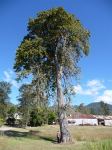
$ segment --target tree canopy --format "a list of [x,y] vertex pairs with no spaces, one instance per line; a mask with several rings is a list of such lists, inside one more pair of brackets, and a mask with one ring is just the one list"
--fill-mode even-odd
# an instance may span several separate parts
[[[56,51],[57,43],[59,48],[57,56],[58,58],[58,62],[62,67],[63,65],[63,74],[64,76],[69,78],[69,77],[77,74],[79,70],[77,68],[77,63],[81,56],[82,56],[82,52],[87,55],[89,51],[89,46],[88,42],[90,34],[82,25],[78,19],[73,15],[70,14],[63,9],[63,8],[59,7],[59,8],[52,9],[47,11],[43,11],[39,13],[35,19],[30,19],[28,25],[28,33],[24,38],[17,50],[16,57],[16,61],[14,67],[15,71],[19,73],[19,75],[24,76],[28,75],[30,73],[34,74],[38,70],[39,74],[43,74],[44,71],[44,77],[48,77],[46,78],[51,82],[55,84],[56,81],[55,76],[56,73],[55,56]],[[64,50],[62,50],[61,46],[65,43],[63,42],[66,42]]]

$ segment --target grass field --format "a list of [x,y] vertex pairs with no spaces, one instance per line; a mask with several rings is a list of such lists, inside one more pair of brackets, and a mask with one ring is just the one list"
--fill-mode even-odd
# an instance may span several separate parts
[[57,144],[56,141],[56,133],[59,128],[57,127],[59,126],[41,126],[43,127],[32,128],[22,129],[18,128],[14,128],[4,132],[4,135],[1,135],[0,138],[0,150],[48,150],[46,149],[51,150],[111,150],[112,148],[112,129],[111,127],[89,126],[86,127],[82,126],[70,126],[70,130],[72,135],[73,141],[73,143],[64,145],[65,144]]

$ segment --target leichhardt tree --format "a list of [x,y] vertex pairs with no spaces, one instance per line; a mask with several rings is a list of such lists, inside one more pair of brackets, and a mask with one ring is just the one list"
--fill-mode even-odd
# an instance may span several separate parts
[[36,89],[40,91],[43,91],[44,96],[47,96],[51,94],[56,94],[56,97],[58,105],[58,114],[60,130],[60,141],[66,143],[70,141],[70,133],[68,129],[66,113],[67,103],[66,94],[64,94],[67,89],[68,85],[67,84],[70,78],[75,78],[79,74],[79,70],[78,63],[80,59],[83,55],[88,55],[89,49],[89,40],[90,34],[87,29],[85,29],[78,19],[73,15],[64,10],[63,8],[59,7],[60,8],[55,8],[45,11],[38,13],[37,17],[29,20],[28,27],[28,34],[24,38],[17,50],[14,68],[20,78],[28,76],[30,74],[32,74],[32,80],[34,77],[40,86],[44,81],[44,85],[42,90],[38,88]]

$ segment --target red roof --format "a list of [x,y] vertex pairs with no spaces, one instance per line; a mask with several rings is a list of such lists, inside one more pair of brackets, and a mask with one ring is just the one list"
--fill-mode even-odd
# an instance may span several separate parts
[[76,113],[74,114],[73,114],[69,116],[68,115],[68,119],[96,119],[96,117],[90,114],[86,114]]

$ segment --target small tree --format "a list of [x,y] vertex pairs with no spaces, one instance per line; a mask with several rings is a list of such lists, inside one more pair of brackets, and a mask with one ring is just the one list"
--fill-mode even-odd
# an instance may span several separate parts
[[67,123],[66,110],[67,102],[69,98],[65,99],[67,95],[64,95],[64,91],[71,91],[69,90],[65,90],[69,88],[68,87],[67,81],[69,81],[70,77],[75,77],[78,75],[79,71],[77,64],[83,54],[88,55],[89,46],[88,42],[89,38],[89,32],[85,29],[77,18],[73,15],[66,12],[63,8],[59,7],[60,8],[51,9],[47,11],[40,12],[35,19],[30,19],[28,26],[28,34],[24,38],[22,42],[17,50],[16,57],[16,61],[14,67],[15,71],[18,73],[20,78],[26,76],[31,73],[37,79],[38,83],[42,83],[44,80],[44,93],[48,98],[50,93],[57,94],[58,111],[58,115],[61,135],[60,140],[65,143],[70,141],[70,134],[67,127]]

